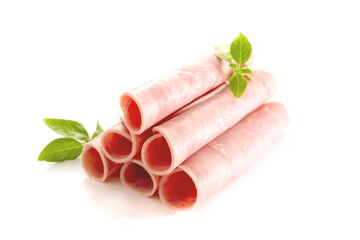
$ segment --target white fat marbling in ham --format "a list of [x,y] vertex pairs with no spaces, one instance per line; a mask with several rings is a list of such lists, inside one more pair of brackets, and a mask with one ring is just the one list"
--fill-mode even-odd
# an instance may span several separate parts
[[201,201],[205,200],[246,169],[249,164],[258,159],[285,130],[290,121],[284,105],[280,103],[269,103],[263,105],[253,112],[249,114],[234,126],[202,148],[190,157],[181,165],[168,175],[162,177],[160,181],[159,192],[160,199],[167,205],[172,208],[178,210],[184,210],[192,208]]
[[160,175],[168,174],[193,154],[216,137],[228,129],[233,126],[247,114],[261,105],[272,96],[274,95],[276,88],[276,84],[274,79],[269,73],[262,71],[253,71],[253,80],[248,81],[248,85],[246,90],[240,99],[235,98],[232,94],[228,87],[224,89],[205,101],[183,112],[177,116],[153,128],[154,135],[145,142],[142,149],[142,159],[145,165],[153,174]]
[[133,132],[129,132],[124,124],[122,119],[121,121],[105,131],[102,135],[101,140],[101,147],[106,156],[112,161],[116,163],[123,163],[128,161],[132,159],[136,154],[140,152],[143,144],[152,134],[151,129],[148,130],[139,135],[134,134]]
[[144,166],[141,160],[140,154],[131,160],[124,164],[121,170],[120,175],[121,182],[128,188],[135,193],[147,197],[151,197],[157,190],[160,177],[156,175],[150,173]]
[[88,142],[84,144],[84,145],[81,157],[81,164],[83,169],[88,176],[90,178],[94,180],[99,182],[103,182],[117,170],[122,166],[122,164],[113,162],[108,159],[103,152],[100,146],[100,140],[103,133],[95,138]]
[[180,67],[154,80],[148,82],[134,89],[122,94],[120,98],[120,105],[124,113],[126,124],[130,130],[137,134],[140,134],[164,118],[192,101],[210,90],[223,83],[228,79],[232,72],[227,62],[217,57],[212,53],[200,57],[200,58]]

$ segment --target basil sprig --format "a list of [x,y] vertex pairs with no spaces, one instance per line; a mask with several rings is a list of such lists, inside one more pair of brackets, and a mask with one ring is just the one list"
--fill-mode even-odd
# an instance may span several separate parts
[[64,136],[64,138],[58,138],[51,142],[43,149],[38,158],[39,161],[58,162],[77,159],[81,153],[83,148],[83,144],[89,141],[99,135],[103,130],[98,121],[97,124],[96,129],[91,138],[90,138],[88,133],[82,124],[78,122],[70,120],[58,119],[52,119],[48,118],[43,120],[48,127],[60,135]]
[[215,54],[220,58],[229,62],[229,66],[233,69],[233,75],[228,79],[229,83],[229,87],[231,91],[235,97],[240,98],[246,89],[247,85],[247,78],[251,80],[252,78],[251,73],[252,75],[252,70],[247,67],[243,65],[247,62],[251,55],[252,49],[251,45],[247,38],[241,33],[240,33],[238,37],[234,39],[230,46],[226,45],[220,46],[216,46],[214,50]]

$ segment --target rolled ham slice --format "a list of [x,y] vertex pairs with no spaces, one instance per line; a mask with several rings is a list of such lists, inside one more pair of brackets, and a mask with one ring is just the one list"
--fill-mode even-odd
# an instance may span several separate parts
[[145,165],[153,174],[160,175],[165,175],[172,171],[190,156],[219,135],[234,125],[246,115],[261,105],[275,93],[276,87],[275,80],[269,73],[262,71],[253,71],[253,80],[249,81],[246,90],[240,99],[235,98],[232,94],[229,88],[225,88],[221,91],[202,103],[198,104],[166,122],[153,128],[154,135],[145,142],[142,149],[142,159]]
[[259,158],[277,137],[284,132],[290,121],[284,105],[279,103],[267,103],[248,115],[233,127],[212,141],[190,157],[181,165],[168,175],[162,177],[160,181],[159,192],[160,199],[169,207],[178,210],[184,210],[192,208],[200,202],[206,199],[216,192],[244,170],[250,163]]
[[133,132],[129,132],[122,120],[120,122],[116,124],[112,127],[103,133],[100,141],[101,143],[101,148],[107,158],[116,163],[124,163],[130,160],[138,153],[139,153],[143,144],[152,134],[151,128],[139,135],[134,134]]
[[[140,152],[144,142],[152,135],[152,130],[148,129],[139,135],[129,131],[124,121],[123,117],[121,117],[121,121],[105,131],[101,138],[101,146],[102,150],[109,159],[114,162],[119,163],[124,163],[130,160]],[[221,91],[228,85],[222,83],[221,85],[211,90],[205,94],[178,110],[161,120],[162,121],[156,124],[160,124],[180,114],[190,108],[205,101]]]
[[150,173],[144,166],[141,160],[140,154],[128,162],[124,164],[121,170],[120,175],[121,182],[128,188],[135,193],[147,197],[151,197],[157,190],[160,177],[156,175]]
[[102,150],[100,146],[100,140],[103,133],[95,138],[88,142],[84,144],[84,145],[81,157],[81,164],[83,169],[89,178],[99,182],[103,182],[117,170],[122,166],[122,164],[111,162],[105,155]]
[[130,131],[136,134],[140,134],[167,116],[189,103],[193,100],[226,81],[232,73],[232,69],[229,67],[227,62],[217,57],[212,53],[200,57],[200,58],[194,61],[180,67],[154,80],[148,82],[130,91],[123,93],[120,98],[120,106],[124,113],[125,121]]

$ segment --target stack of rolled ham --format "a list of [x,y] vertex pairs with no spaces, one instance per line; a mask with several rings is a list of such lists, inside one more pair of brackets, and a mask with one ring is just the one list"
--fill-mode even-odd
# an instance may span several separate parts
[[265,71],[254,71],[246,90],[240,99],[234,97],[225,82],[232,75],[232,70],[227,63],[211,53],[121,95],[120,104],[123,114],[119,122],[91,141],[85,144],[81,158],[82,166],[88,176],[96,181],[103,182],[111,175],[120,171],[121,182],[135,193],[148,197],[156,193],[167,206],[177,210],[190,209],[209,197],[241,173],[250,163],[259,158],[264,151],[270,147],[272,142],[284,132],[289,123],[289,117],[282,103],[264,103],[275,94],[276,86],[274,78]]

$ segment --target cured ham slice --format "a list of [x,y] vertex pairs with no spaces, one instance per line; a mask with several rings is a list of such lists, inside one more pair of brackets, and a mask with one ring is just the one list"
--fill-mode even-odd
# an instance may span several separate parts
[[153,128],[154,135],[145,142],[142,149],[142,159],[145,165],[153,174],[160,175],[165,175],[172,171],[190,156],[219,135],[234,125],[246,115],[261,105],[275,93],[276,87],[275,80],[270,74],[263,71],[255,71],[253,74],[253,80],[249,81],[248,85],[246,90],[240,99],[235,98],[229,89],[225,88],[207,100],[190,108],[177,116],[162,124]]
[[159,176],[149,173],[145,168],[141,160],[140,154],[128,162],[124,164],[121,170],[120,175],[121,182],[128,188],[132,191],[143,196],[148,197],[152,196],[157,190],[159,181]]
[[101,139],[101,147],[105,155],[112,161],[116,163],[122,163],[126,162],[130,160],[138,153],[139,153],[143,144],[152,134],[150,129],[146,131],[139,135],[133,133],[128,131],[122,120],[120,122],[116,124],[112,127],[103,133]]
[[285,108],[283,104],[277,103],[267,103],[248,115],[234,126],[212,141],[190,157],[181,165],[168,175],[162,177],[160,181],[159,192],[160,199],[167,205],[172,208],[178,210],[184,210],[192,208],[200,202],[206,199],[216,192],[244,170],[252,162],[260,157],[264,151],[270,147],[272,142],[280,135],[284,132],[290,121]]
[[99,182],[103,182],[117,170],[122,166],[122,164],[111,162],[105,155],[101,149],[100,144],[100,140],[103,133],[98,136],[90,141],[84,144],[84,145],[81,157],[81,164],[83,169],[89,178]]
[[127,92],[123,93],[120,98],[120,105],[123,110],[126,124],[130,131],[136,134],[140,134],[167,116],[189,103],[193,100],[226,81],[232,73],[232,69],[229,67],[227,62],[217,57],[212,53],[203,56],[196,60],[180,67],[158,78]]

